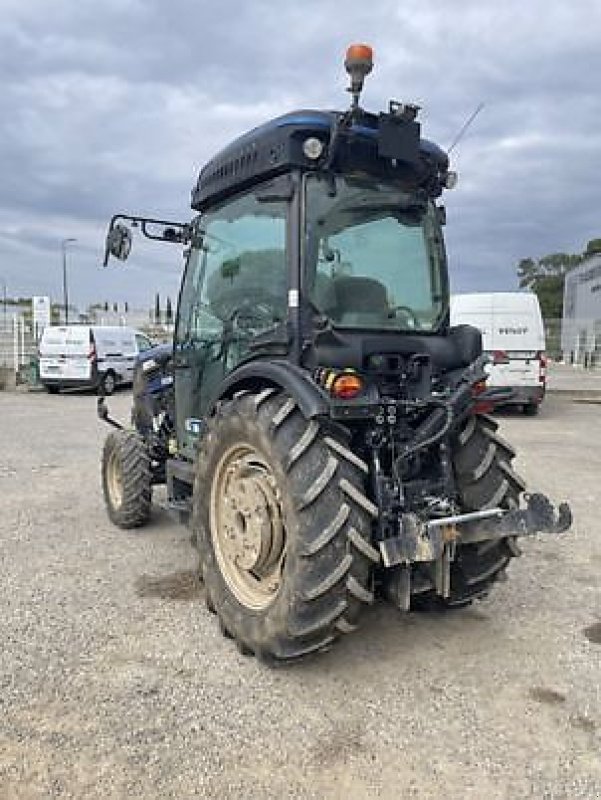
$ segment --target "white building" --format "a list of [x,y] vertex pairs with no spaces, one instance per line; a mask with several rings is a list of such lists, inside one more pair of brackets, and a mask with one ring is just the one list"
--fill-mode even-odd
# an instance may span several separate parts
[[561,341],[564,358],[576,363],[601,366],[601,252],[593,252],[578,266],[566,275],[564,287],[564,300]]

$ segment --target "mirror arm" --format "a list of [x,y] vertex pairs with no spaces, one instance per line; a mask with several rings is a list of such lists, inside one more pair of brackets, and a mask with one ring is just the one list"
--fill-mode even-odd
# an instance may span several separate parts
[[[172,222],[163,220],[158,220],[150,218],[135,218],[135,222],[140,224],[141,230],[145,237],[152,240],[163,241],[174,243],[185,244],[190,241],[191,235],[191,225],[187,223]],[[148,229],[148,225],[160,225],[165,226],[161,234],[153,233]]]
[[[192,225],[188,223],[174,222],[174,221],[121,214],[115,214],[110,220],[108,233],[110,233],[120,221],[128,222],[132,227],[140,227],[142,234],[147,238],[153,240],[181,244],[186,244],[191,240],[192,232]],[[163,230],[160,234],[154,233],[149,229],[149,225],[163,226]],[[110,254],[107,248],[104,255],[103,266],[107,266]]]

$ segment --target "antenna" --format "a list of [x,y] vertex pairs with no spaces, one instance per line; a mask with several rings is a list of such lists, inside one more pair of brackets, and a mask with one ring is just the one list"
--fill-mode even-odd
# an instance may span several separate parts
[[470,126],[484,107],[484,102],[480,102],[476,108],[459,130],[448,149],[447,150],[447,155],[449,155],[463,137]]

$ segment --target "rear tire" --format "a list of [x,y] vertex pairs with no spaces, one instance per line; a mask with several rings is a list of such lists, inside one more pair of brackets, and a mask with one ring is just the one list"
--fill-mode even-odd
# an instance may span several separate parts
[[50,394],[57,394],[61,391],[59,386],[45,385],[45,387],[46,391]]
[[306,420],[293,399],[271,388],[255,394],[245,394],[222,406],[210,423],[199,450],[193,505],[193,525],[209,606],[218,615],[221,631],[235,640],[240,652],[251,652],[269,662],[291,660],[329,647],[342,634],[355,629],[362,608],[373,601],[372,572],[381,557],[371,543],[371,518],[378,512],[363,492],[367,466],[348,449],[344,435],[323,430],[315,420]]
[[523,405],[523,411],[524,415],[529,416],[534,416],[538,415],[540,409],[540,405],[534,402],[532,403],[528,403]]
[[[495,507],[514,508],[518,506],[520,493],[525,490],[524,481],[511,468],[516,451],[497,433],[498,423],[489,415],[473,415],[467,420],[454,443],[453,463],[462,510],[466,512],[487,509]],[[502,578],[512,557],[521,554],[514,538],[458,546],[451,570],[451,596],[442,603],[448,606],[468,605],[473,599],[485,596],[495,581]]]
[[108,514],[112,522],[119,527],[125,529],[140,527],[149,520],[151,509],[151,470],[150,457],[143,439],[136,433],[128,431],[116,431],[109,434],[105,442],[102,457],[102,486]]

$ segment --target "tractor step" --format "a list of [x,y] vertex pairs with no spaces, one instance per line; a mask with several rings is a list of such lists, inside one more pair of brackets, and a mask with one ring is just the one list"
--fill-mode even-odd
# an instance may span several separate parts
[[190,499],[185,499],[183,500],[170,500],[160,506],[164,510],[165,510],[174,521],[184,525],[188,523],[191,513],[191,506]]

